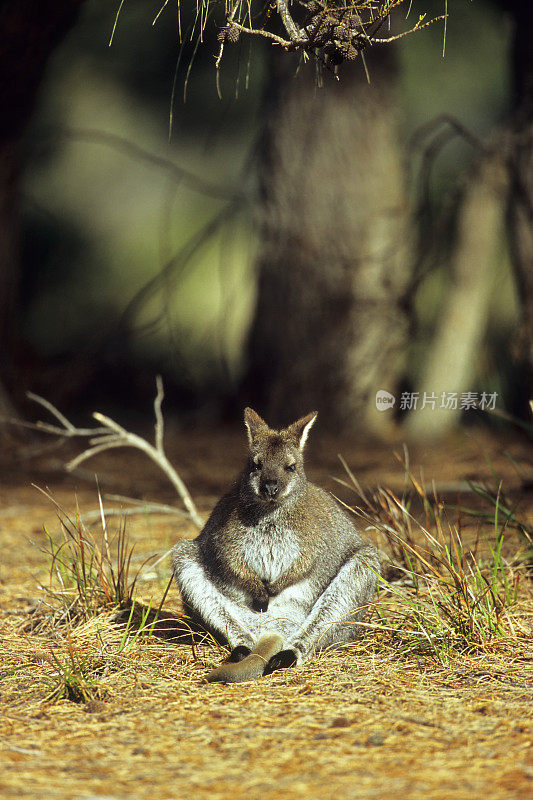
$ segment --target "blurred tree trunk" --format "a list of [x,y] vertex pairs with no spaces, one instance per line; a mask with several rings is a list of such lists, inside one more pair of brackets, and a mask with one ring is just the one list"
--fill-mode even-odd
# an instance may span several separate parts
[[270,91],[267,128],[262,145],[262,235],[258,263],[258,299],[249,342],[249,369],[245,393],[275,422],[285,422],[312,408],[320,410],[323,424],[339,430],[382,432],[393,415],[375,411],[375,391],[381,388],[394,391],[410,322],[405,303],[411,276],[409,217],[394,101],[396,65],[391,48],[370,62],[371,85],[367,83],[361,61],[342,66],[339,82],[327,74],[325,87],[317,90],[313,69],[305,68],[294,78],[294,63],[285,55],[278,55],[269,73]]
[[[488,323],[488,310],[505,239],[505,210],[508,187],[508,175],[504,153],[496,146],[479,157],[471,172],[458,217],[456,239],[451,255],[450,274],[451,284],[443,305],[443,310],[431,348],[417,388],[419,395],[417,410],[408,417],[407,430],[413,439],[434,438],[443,434],[455,425],[461,413],[460,403],[454,408],[441,408],[442,397],[450,392],[463,393],[472,389],[472,377],[479,359],[479,353]],[[434,404],[424,402],[424,396],[437,398]]]
[[526,399],[532,399],[533,385],[533,43],[533,7],[531,3],[524,3],[511,0],[509,7],[514,16],[515,26],[512,59],[514,90],[513,151],[511,155],[511,171],[510,220],[513,263],[518,293],[521,302],[523,315],[523,329],[522,344],[527,373],[524,388],[529,394]]
[[19,276],[18,245],[18,182],[21,165],[22,138],[36,102],[37,92],[50,54],[74,22],[82,0],[0,0],[0,107],[2,111],[0,118],[0,376],[0,415],[13,413],[9,394],[16,380],[13,370],[14,349],[16,345],[17,303]]
[[13,342],[13,334],[18,275],[17,244],[16,182],[17,176],[17,166],[16,146],[14,141],[0,141],[0,346],[1,350],[0,367],[0,415],[11,411],[6,391],[1,388],[10,370]]
[[513,114],[506,128],[474,165],[466,190],[457,225],[457,238],[451,262],[452,285],[418,388],[420,396],[419,409],[408,418],[407,427],[412,438],[434,438],[447,432],[458,420],[461,410],[420,408],[424,392],[436,394],[438,407],[443,392],[461,392],[471,390],[483,337],[488,321],[488,310],[495,269],[505,237],[505,222],[509,230],[517,295],[522,308],[522,328],[519,345],[512,348],[514,356],[524,370],[522,385],[523,395],[519,400],[521,410],[527,415],[527,400],[532,398],[533,362],[533,51],[531,44],[533,33],[533,7],[513,1],[503,7],[514,16],[514,35],[511,59],[514,88]]

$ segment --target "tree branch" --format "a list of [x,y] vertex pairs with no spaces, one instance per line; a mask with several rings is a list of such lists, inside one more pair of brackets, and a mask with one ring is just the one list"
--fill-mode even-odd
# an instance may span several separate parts
[[[89,446],[66,464],[66,470],[71,471],[90,458],[108,450],[120,447],[132,447],[145,453],[165,474],[176,490],[182,501],[191,520],[200,530],[203,526],[203,521],[185,484],[176,470],[169,461],[164,450],[164,422],[161,408],[164,395],[162,378],[158,375],[156,379],[157,392],[154,402],[155,426],[155,445],[150,444],[147,440],[125,429],[115,421],[97,411],[92,415],[103,427],[77,428],[51,403],[45,399],[32,393],[28,393],[29,398],[43,407],[60,422],[60,426],[40,422],[36,423],[21,423],[42,432],[66,438],[75,437],[89,437]],[[9,420],[15,424],[21,424],[16,420]],[[173,509],[171,513],[180,513]]]
[[303,39],[307,40],[307,36],[301,31],[299,29],[292,18],[289,12],[286,0],[276,0],[277,10],[281,20],[291,40],[291,42]]
[[[237,42],[241,33],[265,38],[289,51],[301,50],[305,55],[312,56],[329,65],[336,67],[345,60],[352,61],[367,47],[373,44],[390,44],[406,36],[424,29],[438,21],[447,19],[448,14],[443,14],[423,23],[424,14],[411,29],[387,38],[377,38],[376,33],[390,18],[393,10],[407,0],[386,0],[379,5],[365,0],[354,0],[349,4],[340,6],[333,0],[298,0],[298,4],[305,9],[306,16],[301,29],[289,11],[289,0],[275,0],[275,4],[267,7],[252,18],[261,20],[257,27],[244,26],[243,21],[252,19],[249,6],[238,0],[226,17],[226,24],[219,32],[220,47],[216,61],[216,69],[220,68],[225,42]],[[274,9],[288,35],[288,40],[266,28]]]
[[447,13],[434,18],[423,24],[414,26],[413,28],[409,30],[388,38],[379,38],[371,37],[372,43],[381,44],[386,44],[391,43],[411,34],[422,30],[428,27],[438,21],[447,19],[449,15]]

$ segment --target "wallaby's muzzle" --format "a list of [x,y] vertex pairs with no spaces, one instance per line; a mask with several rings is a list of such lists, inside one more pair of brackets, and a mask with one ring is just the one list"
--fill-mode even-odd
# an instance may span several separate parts
[[261,481],[260,488],[260,493],[263,498],[269,501],[276,499],[279,494],[280,490],[279,482],[276,480],[267,480]]

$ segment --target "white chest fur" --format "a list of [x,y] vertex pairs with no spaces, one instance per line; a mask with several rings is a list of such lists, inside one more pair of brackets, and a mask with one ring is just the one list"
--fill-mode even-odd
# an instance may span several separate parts
[[280,527],[274,523],[270,523],[247,530],[242,542],[242,552],[245,563],[263,580],[271,582],[276,580],[291,567],[300,554],[300,549],[295,535],[292,530]]

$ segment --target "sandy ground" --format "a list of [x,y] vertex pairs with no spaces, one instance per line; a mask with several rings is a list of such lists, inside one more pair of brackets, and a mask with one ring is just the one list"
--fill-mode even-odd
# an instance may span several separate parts
[[[393,633],[371,630],[363,640],[338,651],[320,655],[307,665],[271,675],[256,682],[226,686],[205,684],[207,670],[221,661],[223,655],[214,644],[193,648],[154,638],[133,641],[121,652],[122,631],[104,613],[79,626],[31,630],[32,613],[43,594],[39,586],[48,582],[44,527],[55,538],[59,528],[53,504],[29,484],[44,486],[65,509],[87,511],[97,507],[95,487],[81,475],[65,477],[55,468],[63,457],[61,452],[25,464],[11,462],[0,475],[0,790],[1,798],[214,798],[384,798],[390,795],[428,800],[526,798],[533,791],[532,724],[533,673],[530,596],[524,583],[517,616],[517,636],[470,653],[452,653],[448,665],[437,664],[427,654],[401,653]],[[412,469],[429,483],[434,479],[445,496],[466,506],[471,500],[464,480],[502,481],[511,498],[522,498],[519,512],[527,523],[533,524],[532,457],[527,444],[468,433],[442,447],[411,452]],[[240,431],[169,436],[169,456],[179,466],[204,517],[240,467],[244,447]],[[341,451],[366,489],[381,484],[401,492],[405,471],[393,454],[394,446],[371,447],[317,437],[309,453],[309,475],[318,482],[336,491],[333,476],[344,476],[336,454]],[[97,469],[102,490],[162,502],[175,500],[164,479],[139,456],[121,451],[91,462],[87,476]],[[178,537],[196,535],[187,521],[147,513],[127,520],[136,568],[150,553],[164,553]],[[99,697],[86,703],[49,699],[58,672],[54,657],[67,664],[69,651],[98,677]],[[169,562],[162,562],[138,583],[138,600],[159,602],[167,582]],[[171,586],[164,608],[179,609],[177,591]],[[522,546],[511,534],[507,546],[510,559]]]

